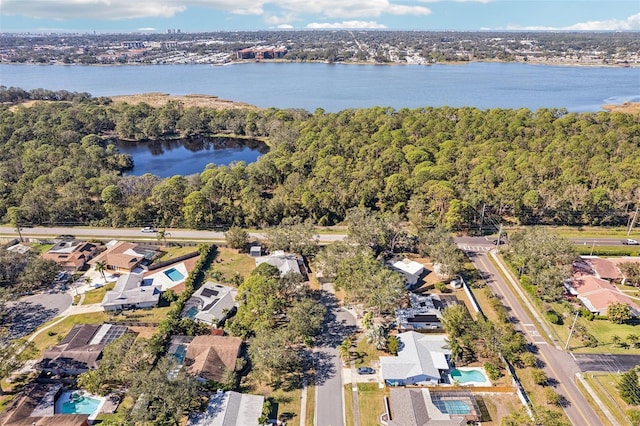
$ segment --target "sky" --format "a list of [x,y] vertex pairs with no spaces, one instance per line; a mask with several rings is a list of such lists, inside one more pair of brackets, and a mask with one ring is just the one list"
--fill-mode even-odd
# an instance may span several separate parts
[[635,0],[0,0],[0,32],[94,32],[101,33],[126,32],[154,32],[165,33],[170,29],[193,32],[284,29],[343,29],[438,30],[473,31],[484,30],[544,30],[617,31],[640,30],[640,0]]

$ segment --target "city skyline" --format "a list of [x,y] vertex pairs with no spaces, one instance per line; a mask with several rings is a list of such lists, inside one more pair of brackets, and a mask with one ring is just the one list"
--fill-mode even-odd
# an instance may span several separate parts
[[199,32],[229,30],[318,29],[385,29],[392,30],[519,31],[539,30],[556,31],[640,31],[640,12],[637,0],[567,0],[563,1],[543,0],[318,0],[311,3],[298,0],[136,0],[111,0],[107,2],[99,0],[0,0],[0,31],[5,32],[163,32],[179,29],[183,32]]

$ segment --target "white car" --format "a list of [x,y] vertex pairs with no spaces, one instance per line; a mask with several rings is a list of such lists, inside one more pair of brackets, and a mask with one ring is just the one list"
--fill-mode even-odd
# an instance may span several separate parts
[[141,232],[146,233],[155,233],[156,231],[154,227],[148,226],[146,226],[141,229]]
[[637,240],[631,239],[625,239],[624,241],[623,239],[623,244],[628,245],[640,245],[640,244]]

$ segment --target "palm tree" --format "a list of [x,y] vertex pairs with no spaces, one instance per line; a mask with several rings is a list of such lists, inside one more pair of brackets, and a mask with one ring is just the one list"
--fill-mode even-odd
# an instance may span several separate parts
[[342,342],[337,348],[340,355],[342,359],[346,361],[350,358],[350,349],[352,345],[352,342],[350,338],[345,338]]
[[172,235],[164,229],[163,230],[159,230],[156,232],[156,236],[158,243],[161,241],[163,241],[166,246],[166,238]]
[[373,326],[373,313],[371,312],[366,312],[363,317],[362,322],[364,328],[368,330],[369,329]]
[[106,261],[97,261],[94,265],[94,269],[101,274],[102,277],[106,285],[106,277],[105,272],[107,268],[107,266]]

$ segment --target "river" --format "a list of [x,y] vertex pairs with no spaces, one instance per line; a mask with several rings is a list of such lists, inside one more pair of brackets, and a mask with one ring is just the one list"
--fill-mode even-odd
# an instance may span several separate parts
[[156,92],[178,95],[191,94],[208,94],[261,107],[298,108],[313,112],[319,107],[330,113],[351,108],[379,106],[417,108],[427,106],[473,106],[481,109],[498,108],[528,108],[533,110],[544,107],[565,108],[571,112],[600,111],[603,104],[640,100],[640,68],[555,66],[514,63],[473,63],[462,65],[356,65],[312,63],[276,63],[262,62],[223,66],[203,65],[142,65],[134,66],[22,65],[0,64],[0,85],[19,87],[28,90],[36,88],[88,92],[95,96],[104,96]]

